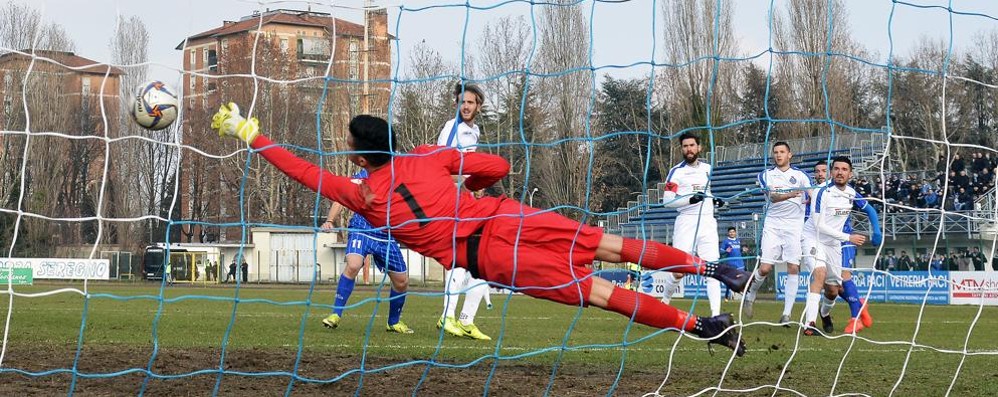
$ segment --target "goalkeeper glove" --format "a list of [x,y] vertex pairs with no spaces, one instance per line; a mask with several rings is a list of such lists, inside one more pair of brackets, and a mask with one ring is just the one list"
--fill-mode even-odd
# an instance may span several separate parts
[[258,121],[255,117],[248,120],[241,116],[238,106],[234,103],[230,102],[222,105],[217,113],[213,116],[211,128],[218,131],[219,136],[231,136],[236,137],[248,144],[252,143],[255,138],[260,134]]
[[705,197],[706,196],[702,193],[698,192],[692,195],[689,199],[689,204],[691,205],[699,203],[703,201]]
[[725,201],[722,199],[717,197],[713,197],[713,203],[715,208],[720,208],[724,206],[725,205]]

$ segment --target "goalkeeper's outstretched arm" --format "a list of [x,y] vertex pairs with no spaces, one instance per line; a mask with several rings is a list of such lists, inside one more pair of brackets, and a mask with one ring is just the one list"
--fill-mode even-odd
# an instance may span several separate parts
[[296,156],[287,150],[275,144],[259,131],[259,124],[256,118],[246,119],[240,115],[238,106],[233,103],[223,104],[213,118],[211,127],[219,132],[219,136],[229,136],[238,138],[260,153],[266,160],[275,166],[288,176],[314,191],[318,192],[327,198],[341,204],[355,212],[365,204],[358,184],[351,183],[350,178],[335,175],[315,165]]

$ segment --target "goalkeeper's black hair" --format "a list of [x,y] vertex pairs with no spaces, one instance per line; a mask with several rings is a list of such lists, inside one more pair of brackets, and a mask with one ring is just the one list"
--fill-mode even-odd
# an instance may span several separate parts
[[731,226],[727,228],[727,232],[728,230],[729,232],[735,230],[733,231],[737,231],[736,227],[732,226]]
[[814,166],[815,167],[822,165],[826,165],[827,167],[827,162],[825,159],[821,159],[817,161]]
[[364,158],[373,166],[379,166],[385,164],[391,159],[392,153],[392,149],[396,147],[395,135],[389,133],[389,128],[388,124],[385,120],[378,117],[367,115],[358,115],[351,120],[348,128],[353,140],[355,150],[369,153],[361,153],[360,156]]

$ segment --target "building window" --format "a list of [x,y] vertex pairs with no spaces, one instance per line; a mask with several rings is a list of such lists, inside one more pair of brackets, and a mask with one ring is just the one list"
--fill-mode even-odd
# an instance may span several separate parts
[[196,60],[196,51],[193,49],[190,50],[189,59],[190,66],[193,70]]
[[221,42],[221,47],[223,51],[227,50],[228,44],[228,39],[222,39]]
[[190,93],[193,94],[195,90],[196,86],[196,77],[192,75],[189,79],[190,79]]
[[351,40],[348,47],[349,55],[349,62],[348,79],[353,80],[357,80],[359,76],[359,44],[357,40]]
[[216,71],[217,69],[217,55],[216,50],[213,49],[206,52],[206,65],[209,70]]
[[283,38],[281,39],[280,40],[280,49],[285,52],[288,51],[289,46],[288,45],[288,40],[287,38]]
[[85,77],[81,79],[81,97],[85,97],[89,96],[91,89],[91,82],[89,78]]

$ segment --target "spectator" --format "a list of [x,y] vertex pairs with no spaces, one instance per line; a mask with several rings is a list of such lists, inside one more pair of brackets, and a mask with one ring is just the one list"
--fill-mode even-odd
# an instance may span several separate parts
[[226,276],[225,283],[229,282],[230,278],[236,281],[237,281],[236,270],[237,272],[237,265],[235,260],[233,258],[233,260],[229,265],[229,270]]
[[970,257],[970,251],[965,251],[963,255],[958,256],[956,260],[957,264],[957,269],[960,271],[967,271],[974,270],[971,268],[972,264]]
[[973,206],[973,199],[964,187],[960,187],[957,194],[954,198],[954,205],[953,207],[954,211],[960,211],[971,210]]
[[966,169],[964,161],[959,154],[953,154],[953,160],[950,166],[950,170],[958,173]]
[[939,155],[936,164],[936,172],[937,172],[941,173],[946,171],[946,161],[945,156],[941,155]]
[[242,280],[243,284],[248,282],[248,263],[244,260],[241,265]]
[[940,208],[939,201],[939,197],[934,190],[930,189],[927,195],[924,196],[924,208]]
[[971,261],[974,268],[972,269],[975,270],[983,271],[987,269],[985,269],[986,259],[984,255],[978,247],[973,247],[972,251],[969,255]]
[[934,257],[930,263],[930,269],[933,271],[941,271],[945,270],[944,263],[944,262],[941,255],[937,254],[936,254],[932,256]]
[[948,258],[946,262],[946,269],[951,271],[955,271],[958,270],[958,266],[959,260],[958,254],[954,251]]
[[979,173],[986,169],[990,166],[989,161],[984,156],[981,152],[975,152],[974,155],[973,165],[973,169],[975,173]]
[[911,271],[915,270],[914,268],[914,264],[912,260],[905,251],[901,251],[901,255],[898,261],[898,266],[899,270],[904,271]]

